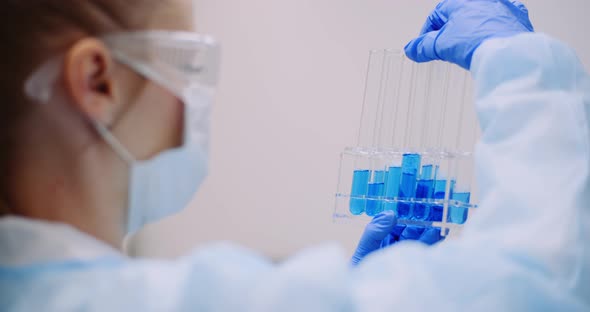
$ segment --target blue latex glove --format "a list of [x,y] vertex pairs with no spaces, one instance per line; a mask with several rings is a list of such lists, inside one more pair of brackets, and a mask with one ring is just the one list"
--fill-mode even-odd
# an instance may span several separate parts
[[356,265],[361,262],[364,257],[376,250],[396,243],[403,240],[417,240],[429,245],[431,245],[441,240],[440,229],[429,228],[427,229],[409,226],[397,225],[397,218],[393,211],[385,211],[375,216],[369,224],[367,225],[356,250],[351,260],[351,265]]
[[440,234],[440,229],[436,228],[426,228],[411,226],[398,225],[394,227],[393,231],[382,240],[381,245],[382,248],[392,245],[400,241],[407,240],[417,240],[423,243],[428,245],[432,245],[444,239]]
[[421,31],[420,36],[406,45],[405,50],[407,56],[417,62],[425,62],[435,60],[441,60],[454,63],[468,70],[470,69],[472,57],[475,51],[485,40],[496,37],[506,37],[525,32],[533,32],[534,29],[529,19],[527,8],[517,0],[445,0],[440,2],[428,18]]

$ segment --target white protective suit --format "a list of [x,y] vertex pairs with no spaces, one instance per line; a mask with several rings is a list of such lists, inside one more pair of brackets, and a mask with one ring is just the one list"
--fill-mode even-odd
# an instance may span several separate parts
[[590,104],[590,80],[572,50],[560,42],[540,34],[523,34],[513,37],[487,41],[477,50],[472,63],[472,70],[477,88],[476,106],[483,132],[476,154],[479,187],[481,194],[480,210],[467,224],[462,238],[429,248],[414,242],[407,242],[373,253],[356,268],[349,267],[349,257],[337,247],[327,246],[308,250],[277,266],[249,251],[227,244],[204,247],[177,261],[131,260],[101,243],[67,226],[8,217],[0,220],[0,311],[389,311],[523,311],[590,311],[590,230],[590,141],[589,134]]

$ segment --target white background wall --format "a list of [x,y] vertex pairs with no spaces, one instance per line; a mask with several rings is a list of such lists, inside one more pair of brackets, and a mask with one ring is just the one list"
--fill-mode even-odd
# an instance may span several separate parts
[[[230,240],[258,250],[274,258],[281,258],[305,247],[328,241],[338,241],[351,253],[362,231],[362,227],[333,224],[331,219],[334,203],[340,151],[346,146],[355,144],[360,112],[367,51],[374,48],[400,48],[418,32],[425,18],[438,1],[396,0],[196,0],[196,18],[200,32],[212,34],[223,43],[222,77],[213,116],[213,126],[211,174],[189,208],[180,214],[144,230],[133,242],[138,254],[153,256],[176,256],[208,241]],[[530,0],[525,2],[529,7],[532,20],[537,29],[561,39],[575,48],[585,64],[590,66],[590,41],[587,36],[585,19],[590,10],[590,2],[586,0]]]

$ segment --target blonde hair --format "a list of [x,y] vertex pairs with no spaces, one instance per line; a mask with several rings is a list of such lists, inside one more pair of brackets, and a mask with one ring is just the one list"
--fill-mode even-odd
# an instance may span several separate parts
[[23,88],[24,82],[33,71],[50,57],[64,50],[76,41],[87,36],[99,36],[110,32],[145,29],[156,10],[168,1],[158,0],[36,0],[32,1],[14,0],[4,0],[0,12],[0,41],[2,45],[0,52],[0,93],[3,97],[0,103],[0,216],[10,214],[10,183],[14,165],[19,160],[12,154],[19,139],[16,131],[18,124],[31,108],[31,104],[24,95]]

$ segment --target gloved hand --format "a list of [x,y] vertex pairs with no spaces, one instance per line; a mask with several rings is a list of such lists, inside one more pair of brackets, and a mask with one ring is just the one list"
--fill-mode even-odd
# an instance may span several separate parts
[[377,214],[365,228],[365,230],[360,240],[356,250],[351,260],[351,265],[357,265],[366,256],[372,252],[381,248],[382,241],[393,231],[397,223],[397,217],[393,211],[384,211],[384,212]]
[[356,250],[351,260],[351,265],[357,265],[365,257],[369,254],[379,249],[396,243],[403,240],[418,240],[428,245],[431,245],[441,240],[440,230],[432,228],[427,229],[409,226],[397,225],[397,217],[393,211],[384,211],[373,218],[371,222],[367,225]]
[[405,50],[407,56],[417,62],[425,62],[435,60],[441,60],[454,63],[469,70],[474,52],[485,40],[497,37],[506,37],[525,32],[533,32],[534,29],[529,19],[527,8],[520,2],[515,0],[442,0],[429,16],[421,31],[420,36],[406,45]]

